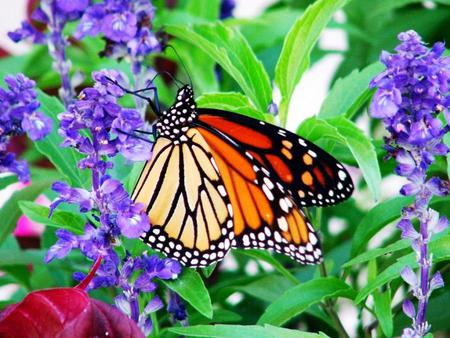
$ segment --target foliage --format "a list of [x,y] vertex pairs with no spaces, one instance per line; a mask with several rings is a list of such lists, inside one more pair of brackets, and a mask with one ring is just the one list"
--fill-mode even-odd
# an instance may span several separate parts
[[[200,0],[179,0],[173,9],[162,0],[154,0],[153,32],[163,30],[170,35],[170,44],[177,50],[155,48],[147,56],[138,58],[139,72],[168,71],[184,82],[192,81],[199,106],[231,111],[284,126],[325,149],[351,169],[357,191],[350,200],[330,208],[311,208],[306,211],[321,236],[325,260],[321,266],[302,266],[281,255],[257,250],[233,250],[227,259],[216,266],[196,270],[184,268],[177,280],[154,280],[159,286],[154,292],[141,295],[141,306],[156,296],[167,304],[174,291],[180,296],[188,314],[187,322],[173,320],[173,314],[161,310],[151,314],[153,329],[147,337],[320,337],[353,336],[392,337],[400,335],[409,322],[402,312],[400,299],[413,299],[401,277],[401,271],[407,265],[414,269],[418,268],[414,251],[394,226],[402,216],[402,209],[413,202],[412,197],[398,196],[397,192],[404,182],[392,180],[394,161],[385,157],[383,123],[369,117],[368,108],[375,90],[368,87],[370,80],[384,69],[377,60],[382,50],[393,51],[398,33],[414,28],[430,45],[437,41],[449,41],[450,3],[446,1],[427,2],[408,0],[321,0],[313,1],[279,0],[252,19],[230,18],[219,21],[220,1]],[[64,229],[81,236],[86,221],[95,221],[95,213],[82,213],[72,205],[64,205],[48,217],[50,207],[33,202],[42,194],[52,201],[57,197],[50,187],[55,180],[65,181],[75,188],[90,190],[92,183],[90,174],[76,165],[84,156],[72,148],[60,148],[63,138],[58,132],[58,114],[67,110],[55,94],[61,82],[45,46],[34,46],[28,54],[0,59],[0,74],[23,73],[37,81],[39,110],[53,121],[53,130],[42,140],[28,143],[26,152],[21,155],[30,164],[31,184],[7,197],[0,209],[0,271],[0,285],[15,284],[19,287],[1,304],[2,308],[22,300],[27,293],[44,288],[74,286],[73,272],[87,272],[92,263],[75,250],[62,260],[44,264],[44,255],[56,241],[55,229]],[[287,125],[290,102],[296,100],[295,89],[309,69],[337,53],[342,58],[318,115],[302,118],[300,125]],[[447,308],[450,295],[450,281],[446,275],[450,264],[449,234],[446,230],[432,238],[429,248],[436,269],[441,271],[445,285],[430,296],[427,317],[433,334],[444,336],[450,333],[450,314]],[[105,50],[105,40],[100,36],[92,36],[65,46],[73,71],[85,74],[83,88],[91,86],[91,72],[110,67],[133,76],[126,57],[105,58],[98,55]],[[23,248],[23,239],[12,234],[21,215],[46,226],[37,248]],[[142,163],[131,164],[120,155],[108,160],[115,164],[107,173],[130,190],[139,174]],[[162,75],[155,80],[161,108],[172,104],[177,88],[177,83]],[[341,31],[349,41],[346,51],[329,50],[316,42],[331,29]],[[117,249],[121,258],[155,253],[137,239],[123,238]],[[450,158],[439,155],[429,169],[432,175],[448,183]],[[90,297],[112,304],[120,291],[116,286],[90,291]],[[429,205],[441,215],[450,215],[449,196],[434,196]],[[13,190],[18,181],[14,176],[0,175],[0,188]],[[122,106],[143,109],[143,105],[124,96],[120,100]],[[275,87],[281,94],[277,115],[273,113],[273,93]],[[77,29],[69,23],[63,32],[71,35]],[[349,316],[358,317],[356,326],[347,325]],[[443,140],[450,145],[448,135]]]

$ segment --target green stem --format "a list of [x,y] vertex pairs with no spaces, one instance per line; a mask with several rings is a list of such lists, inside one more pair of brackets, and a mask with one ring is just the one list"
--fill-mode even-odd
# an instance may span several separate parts
[[160,335],[160,330],[157,316],[156,312],[153,312],[150,314],[153,326],[152,337],[158,338]]
[[[348,338],[349,338],[349,336],[346,331],[339,317],[334,308],[334,304],[330,300],[326,299],[322,305],[323,308],[328,314],[335,324],[335,327],[339,335],[339,337]],[[324,263],[322,262],[319,267],[320,271],[322,277],[327,277],[327,273],[326,268]]]

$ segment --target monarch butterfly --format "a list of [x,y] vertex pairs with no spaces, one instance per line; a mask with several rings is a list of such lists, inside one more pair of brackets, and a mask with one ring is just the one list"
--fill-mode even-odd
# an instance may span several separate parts
[[192,87],[184,84],[178,91],[174,104],[162,113],[156,125],[156,138],[151,159],[145,164],[132,194],[133,201],[144,203],[152,226],[141,238],[145,243],[190,267],[204,267],[223,258],[231,248],[247,248],[270,249],[282,253],[303,264],[317,264],[322,260],[322,254],[318,237],[301,207],[333,205],[349,197],[353,190],[353,183],[346,169],[330,155],[312,143],[284,129],[241,115],[225,111],[197,108]]

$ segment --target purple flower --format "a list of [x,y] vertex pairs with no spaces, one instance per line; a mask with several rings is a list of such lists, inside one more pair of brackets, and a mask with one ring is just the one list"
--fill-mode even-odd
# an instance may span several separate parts
[[105,4],[94,4],[87,9],[82,16],[76,32],[74,34],[75,39],[81,39],[87,35],[91,36],[95,36],[101,32],[102,24],[102,20],[106,13]]
[[220,19],[225,19],[230,17],[233,15],[232,13],[235,7],[235,0],[222,0],[221,2],[220,15]]
[[[113,168],[113,162],[109,159],[120,153],[130,160],[147,160],[151,154],[151,144],[134,136],[135,130],[145,125],[137,110],[121,108],[117,100],[124,95],[126,76],[116,71],[93,72],[94,86],[83,90],[78,100],[71,105],[67,111],[58,116],[61,122],[58,132],[66,138],[62,145],[72,147],[85,156],[78,163],[79,168],[90,170],[92,178],[92,187],[88,189],[72,187],[65,183],[55,182],[51,188],[60,195],[51,204],[51,212],[61,203],[69,203],[79,206],[80,212],[89,213],[89,223],[85,225],[84,234],[77,236],[71,234],[65,230],[58,234],[58,241],[50,249],[46,258],[47,263],[55,258],[64,258],[72,249],[79,249],[83,255],[92,260],[96,260],[100,256],[104,259],[95,276],[89,284],[90,289],[113,286],[122,289],[122,294],[115,298],[116,306],[138,323],[144,332],[150,332],[152,327],[150,313],[162,307],[161,299],[155,297],[144,306],[139,298],[142,293],[154,292],[157,288],[156,279],[172,279],[177,277],[181,271],[179,263],[170,259],[160,259],[157,255],[133,257],[127,253],[122,260],[114,249],[122,243],[122,237],[137,238],[150,229],[149,219],[142,204],[134,203],[121,182],[107,175],[107,170]],[[76,272],[73,277],[77,280],[81,280],[86,276],[81,272]]]
[[[402,238],[412,239],[412,247],[416,254],[421,276],[420,280],[408,265],[401,272],[401,278],[412,287],[413,294],[418,300],[417,313],[411,301],[403,302],[403,310],[408,317],[413,318],[412,328],[404,329],[403,337],[422,337],[428,332],[430,327],[425,317],[429,296],[433,290],[443,286],[443,281],[439,272],[430,279],[432,259],[428,246],[431,236],[444,230],[448,225],[448,220],[429,207],[432,196],[443,196],[449,194],[449,182],[436,177],[428,178],[427,171],[437,156],[444,156],[450,151],[443,141],[444,136],[449,130],[449,126],[444,126],[439,116],[443,111],[447,118],[449,102],[450,58],[442,56],[445,49],[444,44],[439,42],[433,45],[431,49],[427,48],[417,33],[412,30],[399,34],[400,45],[396,47],[397,54],[383,52],[380,59],[387,69],[372,80],[371,87],[377,87],[370,108],[371,116],[382,119],[390,135],[386,139],[386,149],[391,157],[395,158],[398,164],[395,170],[397,174],[406,178],[409,182],[401,187],[400,194],[407,196],[415,196],[414,204],[403,209],[403,217],[398,224]],[[418,220],[419,230],[414,229],[413,220]]]
[[117,223],[123,235],[129,238],[138,238],[144,233],[149,230],[149,226],[148,215],[142,212],[143,210],[143,205],[136,204],[123,211],[118,213],[117,219]]
[[56,0],[56,8],[62,12],[68,14],[76,12],[82,12],[88,7],[90,0]]
[[38,111],[40,104],[36,99],[35,82],[26,77],[22,73],[15,76],[7,75],[5,79],[8,89],[0,88],[0,173],[7,172],[15,173],[20,181],[25,182],[29,181],[30,177],[27,164],[23,161],[17,161],[15,155],[7,152],[7,146],[12,137],[27,133],[31,140],[39,140],[45,137],[52,130],[52,122],[50,118]]
[[75,95],[74,87],[75,83],[71,79],[69,74],[71,66],[71,62],[66,58],[66,49],[69,43],[67,38],[63,32],[67,23],[78,19],[90,3],[90,0],[42,0],[31,16],[35,20],[47,25],[47,30],[44,34],[37,30],[29,22],[23,22],[20,28],[7,34],[15,43],[24,40],[32,40],[32,43],[47,44],[49,53],[53,60],[53,67],[59,74],[61,78],[61,87],[59,92],[61,98],[67,107],[72,102]]
[[35,141],[43,138],[51,132],[52,124],[52,119],[39,112],[33,112],[32,114],[28,114],[24,115],[22,122],[22,127],[24,131],[26,131],[30,139]]
[[128,12],[115,13],[109,14],[104,17],[102,25],[102,31],[107,38],[115,42],[126,42],[132,39],[135,35],[137,31],[137,19],[134,13]]
[[15,154],[11,153],[7,153],[0,150],[0,173],[9,172],[16,174],[20,182],[28,182],[30,179],[30,175],[28,165],[25,161],[20,161],[16,160]]
[[[104,0],[101,2],[90,6],[84,13],[74,35],[77,39],[81,39],[86,36],[96,36],[102,33],[106,41],[105,47],[100,55],[120,60],[122,59],[130,60],[131,68],[134,78],[134,83],[135,89],[141,88],[148,80],[154,76],[148,68],[144,66],[144,60],[147,55],[156,52],[160,52],[163,48],[155,33],[152,30],[153,27],[152,22],[154,16],[155,10],[150,0]],[[144,115],[146,104],[143,100],[136,98],[137,107],[142,116]]]
[[94,207],[94,203],[91,197],[91,194],[87,190],[79,188],[72,188],[66,183],[58,181],[52,184],[52,189],[59,194],[58,198],[52,203],[50,209],[50,214],[56,207],[56,206],[63,202],[71,204],[77,204],[79,207],[81,212],[85,212],[89,211]]
[[8,32],[8,37],[13,41],[17,43],[23,40],[30,39],[33,43],[40,44],[44,43],[45,41],[45,36],[28,22],[24,21],[23,23],[22,21],[21,27],[12,32]]
[[145,27],[146,28],[141,29],[137,35],[127,43],[127,46],[131,55],[134,57],[149,55],[148,54],[161,51],[161,45],[159,41],[153,32],[149,28]]
[[58,241],[50,248],[45,257],[45,262],[48,263],[52,261],[55,258],[61,259],[68,255],[72,249],[78,245],[78,241],[77,237],[68,231],[64,229],[58,229],[56,232],[56,236],[58,237]]
[[167,310],[170,314],[173,321],[176,322],[181,322],[183,326],[187,326],[187,314],[186,307],[184,303],[181,299],[179,295],[172,291],[170,291],[169,294],[169,300]]

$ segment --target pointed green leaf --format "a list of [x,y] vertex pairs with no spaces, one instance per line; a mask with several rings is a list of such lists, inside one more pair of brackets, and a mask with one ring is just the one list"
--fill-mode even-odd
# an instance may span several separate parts
[[391,337],[393,334],[393,318],[391,308],[391,301],[392,303],[391,295],[391,291],[389,287],[386,291],[382,292],[375,292],[373,295],[374,301],[374,305],[375,313],[380,324],[382,330],[386,337]]
[[1,227],[0,228],[0,245],[4,242],[8,235],[13,232],[22,213],[18,205],[19,201],[32,201],[36,199],[44,190],[49,188],[52,182],[47,180],[36,180],[30,185],[20,190],[14,192],[10,198],[4,203],[0,210]]
[[81,216],[68,211],[54,210],[51,218],[49,218],[49,208],[35,203],[30,201],[19,201],[19,206],[23,213],[30,219],[35,222],[58,228],[63,228],[68,230],[76,234],[82,234],[84,229],[84,225],[86,224],[86,220]]
[[311,52],[319,37],[321,32],[325,28],[335,12],[340,8],[346,4],[347,0],[320,0],[309,6],[302,16],[295,22],[285,39],[283,46],[275,71],[275,81],[280,90],[282,98],[279,111],[281,123],[285,125],[287,118],[287,113],[292,94],[303,74],[309,66]]
[[245,325],[224,325],[218,324],[216,325],[202,325],[187,327],[178,327],[168,328],[169,331],[179,335],[191,337],[225,338],[250,338],[248,337],[257,338],[326,338],[326,334],[320,333],[318,334],[280,328],[268,325],[263,326],[251,325],[243,326]]
[[269,252],[261,250],[253,249],[249,249],[245,250],[234,251],[240,254],[248,256],[252,258],[257,259],[264,261],[269,264],[282,275],[286,277],[290,282],[294,284],[298,284],[299,282],[292,273],[288,270],[272,256]]
[[256,57],[246,40],[240,32],[234,29],[224,26],[221,22],[207,24],[197,24],[189,26],[183,26],[171,25],[167,26],[166,31],[170,34],[180,39],[188,42],[201,49],[222,67],[233,78],[256,107],[262,112],[266,112],[272,98],[272,91],[269,78],[262,64]]
[[377,62],[368,66],[361,71],[355,70],[346,77],[337,80],[322,105],[318,117],[324,119],[339,116],[344,116],[350,119],[367,101],[371,97],[372,91],[369,87],[370,82],[374,76],[382,71],[383,67],[379,62]]
[[233,112],[241,114],[255,118],[261,120],[267,120],[271,116],[268,114],[264,114],[255,109],[254,107],[248,99],[248,98],[240,93],[234,92],[230,92],[226,93],[208,93],[201,96],[196,99],[199,108],[209,108]]
[[333,277],[318,278],[296,286],[288,290],[280,297],[267,307],[265,311],[258,321],[258,324],[264,324],[281,325],[296,316],[302,313],[312,305],[330,298],[341,297],[352,299],[355,297],[356,293],[350,286],[340,279]]
[[174,280],[163,280],[162,282],[169,288],[178,294],[204,316],[208,318],[212,318],[213,312],[211,301],[209,294],[200,275],[194,270],[189,268],[185,268],[180,276]]

